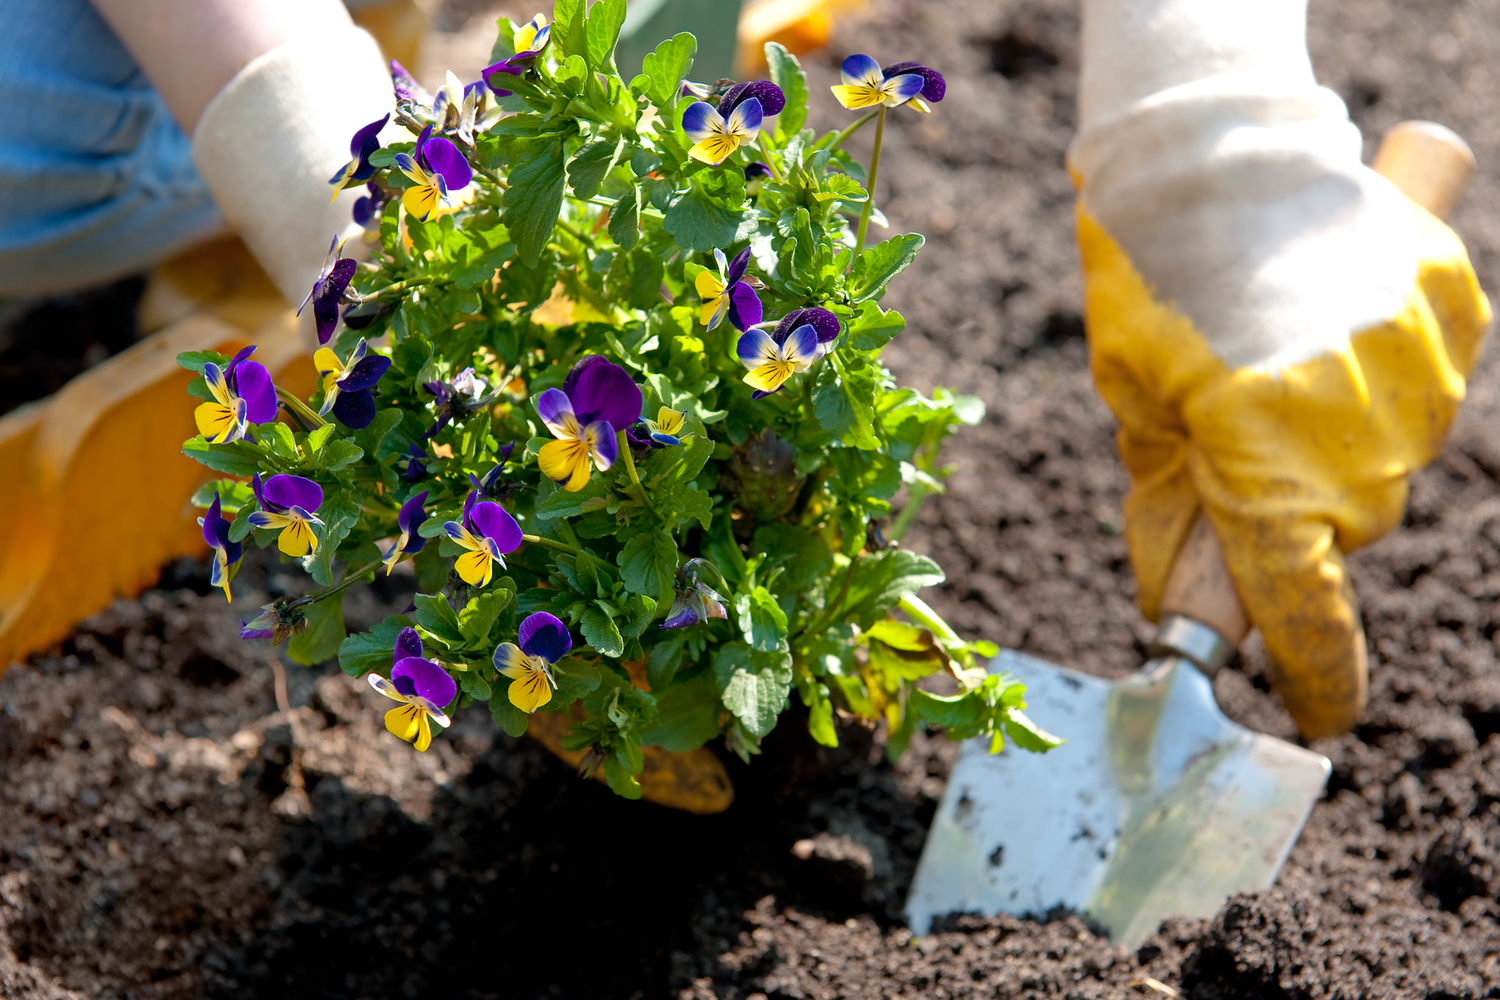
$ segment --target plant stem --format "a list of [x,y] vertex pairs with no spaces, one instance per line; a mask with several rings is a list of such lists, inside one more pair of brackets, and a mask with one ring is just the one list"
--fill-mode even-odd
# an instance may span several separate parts
[[301,400],[281,386],[276,386],[275,391],[279,400],[300,420],[312,430],[326,425],[329,422],[320,416]]
[[829,627],[842,609],[843,602],[852,584],[852,580],[858,561],[858,554],[850,557],[850,564],[837,596],[834,601],[828,604],[813,624],[802,629],[798,634],[810,634],[816,636]]
[[864,248],[868,224],[873,207],[887,108],[883,103],[877,112],[877,124],[867,188],[867,198],[862,209],[856,236],[856,243],[851,264],[857,263]]
[[766,159],[766,163],[771,172],[772,179],[778,181],[782,180],[782,175],[776,159],[768,145],[765,133],[761,131],[758,137],[759,148]]
[[335,595],[348,587],[368,573],[374,570],[382,564],[383,560],[378,559],[354,571],[347,571],[339,583],[315,595],[309,595],[309,603],[314,603]]
[[523,534],[523,541],[564,553],[576,555],[581,554],[582,550],[580,547],[569,545],[563,542],[536,535]]
[[654,518],[660,519],[646,494],[637,472],[626,431],[622,429],[617,432],[617,451],[624,461],[628,475],[637,493],[639,499]]
[[414,278],[392,284],[366,294],[361,295],[360,301],[376,301],[381,300],[395,293],[403,293],[408,290],[437,283],[431,279]]
[[475,164],[475,169],[503,191],[508,189],[508,183],[496,173],[492,170]]
[[908,501],[894,520],[891,531],[886,536],[892,541],[899,542],[914,521],[924,499],[933,492],[932,488],[921,483],[914,483],[911,488]]
[[583,243],[591,249],[597,249],[597,244],[593,238],[580,230],[564,219],[558,218],[558,226]]
[[878,110],[869,112],[841,131],[827,148],[830,151],[836,150],[846,139],[861,128],[871,120],[880,112],[884,111],[883,103]]

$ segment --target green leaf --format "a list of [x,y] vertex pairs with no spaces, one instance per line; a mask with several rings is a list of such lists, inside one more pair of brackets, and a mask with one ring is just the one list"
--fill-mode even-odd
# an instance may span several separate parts
[[896,310],[885,311],[875,301],[867,301],[862,304],[859,316],[852,320],[849,327],[850,341],[855,349],[863,351],[878,350],[903,331],[906,325],[903,315]]
[[827,545],[818,534],[796,525],[778,522],[757,527],[753,537],[754,551],[766,554],[773,564],[784,566],[786,583],[793,590],[804,590],[832,568],[832,555]]
[[206,363],[214,363],[222,369],[233,359],[229,356],[215,351],[190,351],[179,353],[176,359],[177,364],[183,368],[202,375]]
[[642,733],[640,739],[642,744],[660,746],[672,752],[686,752],[698,748],[720,733],[719,717],[722,706],[712,672],[702,671],[689,679],[666,690],[657,699],[658,715],[656,725]]
[[569,492],[559,489],[536,507],[536,517],[545,520],[570,517],[608,507],[614,496],[612,489],[604,481],[602,477],[595,477],[579,492]]
[[552,34],[553,43],[565,55],[584,55],[587,50],[586,37],[585,11],[588,5],[588,0],[556,0],[553,17]]
[[294,460],[299,457],[299,450],[292,431],[287,425],[278,422],[271,424],[268,430],[263,436],[274,452],[283,457]]
[[585,29],[586,58],[592,68],[606,72],[614,72],[613,52],[626,16],[626,0],[600,0],[589,9]]
[[616,559],[621,570],[620,578],[626,589],[634,593],[655,597],[667,594],[677,569],[678,547],[670,534],[658,528],[635,536],[626,543]]
[[1008,713],[1008,718],[1005,724],[1005,733],[1022,749],[1034,752],[1045,752],[1063,744],[1067,741],[1048,732],[1037,725],[1019,708],[1011,708]]
[[858,557],[841,616],[845,620],[853,620],[863,629],[868,629],[887,614],[905,595],[915,593],[922,588],[941,584],[945,577],[940,567],[930,559],[904,549],[885,549],[876,553]]
[[636,779],[618,760],[616,754],[611,754],[604,761],[601,769],[610,788],[621,797],[632,800],[639,800],[643,793],[642,787]]
[[414,597],[416,608],[414,615],[417,625],[431,635],[453,647],[462,647],[465,643],[465,637],[458,617],[446,597],[440,594],[435,595],[419,594]]
[[631,187],[610,210],[608,229],[611,237],[623,251],[629,251],[635,247],[639,236],[639,210],[641,193],[639,187]]
[[589,143],[580,149],[568,164],[567,171],[569,184],[578,198],[589,199],[596,195],[623,145],[623,140],[612,141],[607,139]]
[[584,640],[595,650],[605,656],[618,657],[624,652],[624,639],[610,615],[598,607],[596,603],[585,610],[579,624]]
[[750,593],[737,595],[735,603],[738,625],[753,649],[768,653],[786,648],[787,616],[773,595],[764,586],[757,586]]
[[457,678],[461,690],[471,698],[477,701],[488,701],[492,695],[491,685],[479,674],[474,671],[458,671]]
[[648,310],[662,301],[661,291],[664,274],[664,266],[656,254],[643,251],[616,254],[605,277],[605,292],[609,297],[627,308]]
[[925,237],[919,234],[904,234],[864,250],[851,273],[851,300],[856,303],[880,296],[890,281],[910,264],[925,243]]
[[[479,594],[472,598],[457,617],[458,628],[464,638],[475,644],[483,644],[489,637],[495,622],[500,613],[509,603],[512,596],[511,591],[499,589]],[[447,607],[447,602],[443,600],[443,605]]]
[[645,89],[645,94],[654,105],[668,114],[674,105],[681,84],[691,70],[697,46],[696,38],[689,32],[680,32],[672,38],[662,42],[643,60],[643,74],[649,82]]
[[537,139],[519,147],[503,200],[505,223],[517,248],[520,260],[528,267],[535,267],[553,234],[563,201],[565,182],[563,141],[561,137]]
[[713,662],[713,672],[724,704],[754,736],[763,737],[771,731],[780,713],[786,706],[792,679],[791,658],[789,654],[756,652],[743,642],[730,642],[721,647]]
[[211,506],[216,495],[220,498],[221,510],[225,516],[232,519],[235,512],[247,505],[253,505],[255,501],[253,490],[249,483],[236,480],[218,479],[204,484],[195,491],[191,499],[193,505],[205,511]]
[[673,630],[650,647],[646,661],[647,681],[653,691],[664,690],[672,681],[680,667],[683,659],[688,637],[683,630]]
[[554,665],[553,672],[557,685],[554,699],[558,705],[566,705],[586,696],[598,688],[602,681],[602,675],[598,666],[576,658],[567,658]]
[[361,459],[365,454],[363,449],[349,440],[343,439],[329,442],[318,455],[318,461],[314,465],[330,472],[344,469]]
[[340,654],[341,646],[347,635],[343,618],[342,603],[346,591],[341,591],[333,596],[314,603],[307,610],[307,625],[302,633],[290,639],[287,646],[287,654],[294,662],[306,666],[317,665]]
[[511,681],[502,675],[498,680],[489,700],[492,720],[510,736],[518,738],[526,734],[529,721],[529,716],[509,701],[508,688]]
[[757,225],[755,212],[744,212],[743,206],[727,207],[712,197],[696,184],[665,212],[662,229],[673,236],[678,246],[704,252],[732,245],[753,235]]
[[835,352],[819,367],[813,390],[814,415],[825,429],[845,444],[862,449],[879,448],[879,440],[874,433],[875,367],[862,363],[857,367],[846,367],[841,363],[839,354]]
[[262,454],[260,447],[245,440],[219,444],[210,444],[200,435],[184,442],[182,450],[184,454],[213,470],[235,476],[248,477],[259,471],[259,465]]
[[341,668],[347,674],[357,678],[374,671],[384,671],[392,666],[395,643],[400,631],[410,623],[405,617],[392,615],[368,631],[350,635],[341,642],[337,651]]
[[340,545],[359,519],[361,511],[357,504],[342,490],[327,496],[318,513],[325,523],[322,527],[313,527],[319,543],[315,553],[303,560],[304,567],[320,586],[332,586],[332,562]]
[[815,741],[824,746],[837,748],[838,744],[837,732],[833,722],[833,706],[827,689],[821,682],[810,679],[804,683],[799,681],[798,691],[809,712],[808,729]]
[[808,91],[806,77],[797,58],[778,42],[767,42],[764,47],[770,78],[782,91],[786,99],[786,105],[778,116],[777,137],[782,142],[798,133],[806,120]]

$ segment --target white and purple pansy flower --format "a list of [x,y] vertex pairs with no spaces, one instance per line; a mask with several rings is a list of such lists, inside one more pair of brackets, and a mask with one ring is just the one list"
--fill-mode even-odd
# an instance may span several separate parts
[[695,287],[701,299],[700,322],[711,331],[727,316],[735,328],[744,331],[761,322],[763,309],[757,294],[745,277],[751,253],[748,246],[727,263],[723,251],[716,248],[713,252],[718,266],[718,272],[707,270],[700,272],[695,279]]
[[726,116],[707,102],[697,101],[690,105],[683,114],[682,128],[695,143],[689,151],[690,157],[714,165],[721,163],[743,146],[754,144],[757,140],[763,117],[762,107],[758,98],[750,97],[741,102]]
[[258,473],[252,477],[252,486],[261,509],[249,515],[248,521],[254,528],[278,530],[278,548],[286,555],[299,558],[311,555],[316,551],[318,540],[311,526],[324,524],[315,514],[323,500],[323,491],[317,483],[304,477],[285,474],[274,475],[262,483]]
[[449,381],[435,381],[424,383],[424,387],[437,399],[438,415],[436,423],[423,434],[424,438],[432,437],[453,420],[460,420],[493,402],[499,395],[498,390],[491,392],[485,379],[475,374],[473,368],[465,368]]
[[742,380],[755,389],[754,398],[758,399],[777,391],[793,374],[806,371],[818,358],[818,331],[811,323],[804,324],[785,330],[778,328],[773,334],[754,328],[741,335],[736,346],[737,357],[749,370]]
[[442,214],[456,210],[461,201],[453,196],[469,185],[472,179],[472,169],[467,160],[451,142],[444,138],[432,136],[432,125],[428,124],[418,138],[412,154],[398,153],[395,157],[395,164],[414,184],[403,192],[402,203],[410,214],[425,222]]
[[248,622],[241,621],[240,639],[245,640],[264,638],[271,639],[274,647],[305,631],[308,621],[303,609],[314,602],[312,598],[303,596],[295,598],[283,597],[272,603],[261,606],[261,614]]
[[212,586],[223,590],[227,601],[232,599],[230,584],[235,566],[242,556],[242,544],[230,540],[230,521],[222,516],[220,496],[216,491],[214,500],[203,516],[198,519],[204,540],[213,551],[210,573],[210,582]]
[[447,728],[452,722],[443,710],[457,695],[457,684],[449,673],[437,663],[422,657],[420,637],[414,628],[406,627],[399,633],[393,656],[393,665],[389,679],[375,673],[369,674],[369,682],[376,691],[401,704],[386,713],[385,724],[388,731],[415,746],[418,751],[425,751],[431,745],[433,724]]
[[336,329],[339,317],[339,304],[357,269],[357,262],[352,258],[341,257],[344,244],[335,234],[318,278],[298,308],[297,316],[311,301],[319,344],[326,344]]
[[640,419],[643,398],[640,389],[625,370],[598,355],[589,355],[576,364],[569,374],[562,389],[548,389],[539,396],[536,403],[538,414],[556,439],[542,446],[538,455],[541,471],[570,492],[578,492],[588,483],[592,469],[607,471],[618,456],[617,432],[628,428]]
[[931,109],[930,104],[942,101],[946,91],[946,82],[941,73],[918,62],[906,61],[893,64],[882,68],[882,75],[887,80],[907,74],[917,74],[923,76],[924,84],[919,94],[908,101],[908,106],[923,113],[930,113]]
[[325,398],[318,415],[332,414],[344,425],[353,429],[363,429],[374,421],[376,410],[373,388],[391,365],[390,358],[377,354],[369,354],[366,340],[361,338],[347,360],[341,361],[333,349],[324,346],[315,352],[313,360],[321,378]]
[[355,132],[350,144],[351,160],[328,181],[333,188],[334,199],[347,185],[367,183],[374,176],[376,169],[370,162],[371,155],[380,148],[379,133],[390,120],[390,113],[365,126]]
[[275,419],[278,405],[274,384],[267,370],[257,362],[247,360],[256,348],[252,345],[242,350],[223,368],[214,363],[204,364],[203,377],[211,397],[194,409],[196,427],[208,443],[226,443],[244,438],[250,424],[265,423]]
[[491,64],[482,71],[481,76],[497,97],[511,96],[513,91],[504,88],[505,76],[520,77],[528,70],[550,41],[551,27],[545,15],[539,13],[526,23],[516,26],[513,37],[515,54]]
[[429,492],[424,490],[408,498],[399,509],[397,519],[398,535],[389,552],[384,556],[383,561],[389,576],[399,562],[407,556],[414,555],[425,547],[427,539],[418,534],[418,529],[429,517],[423,506]]
[[572,638],[564,622],[547,612],[535,612],[523,620],[518,629],[518,645],[507,642],[499,645],[493,655],[494,665],[500,674],[511,679],[508,696],[514,706],[529,714],[548,703],[557,684],[552,671],[552,666],[569,653],[572,647]]
[[714,618],[728,619],[722,596],[701,579],[700,572],[711,564],[700,558],[691,559],[677,572],[674,590],[674,600],[666,618],[659,627],[663,629],[681,628],[707,621]]
[[461,522],[446,521],[443,528],[449,538],[466,550],[455,562],[455,571],[467,585],[483,588],[493,579],[495,565],[505,569],[504,555],[517,549],[523,540],[522,531],[513,517],[498,503],[479,500],[479,491],[471,491],[466,498]]
[[926,76],[916,71],[900,73],[887,77],[877,61],[868,55],[856,54],[845,59],[841,67],[842,84],[831,86],[832,92],[844,107],[851,110],[879,106],[896,107],[906,103],[921,93],[928,84]]

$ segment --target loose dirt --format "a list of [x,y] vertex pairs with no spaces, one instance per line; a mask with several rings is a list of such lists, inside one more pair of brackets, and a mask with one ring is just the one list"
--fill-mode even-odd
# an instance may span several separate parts
[[[1171,921],[1135,952],[1117,949],[1075,916],[950,918],[934,929],[903,927],[898,910],[956,747],[939,736],[919,737],[899,766],[886,765],[875,737],[850,727],[838,752],[814,748],[789,718],[749,767],[729,761],[739,798],[727,815],[697,819],[615,799],[530,743],[497,736],[483,716],[465,717],[424,756],[384,735],[370,694],[336,672],[284,667],[283,695],[265,651],[233,638],[236,615],[292,584],[284,569],[257,564],[242,575],[245,608],[226,609],[194,566],[173,567],[160,589],[86,622],[75,637],[0,681],[0,994],[15,997],[736,997],[1115,997],[1150,994],[1149,976],[1193,998],[1500,997],[1500,683],[1495,638],[1500,629],[1500,365],[1488,351],[1444,455],[1414,479],[1406,524],[1351,560],[1372,648],[1371,705],[1353,734],[1313,745],[1334,760],[1334,777],[1272,890],[1235,897],[1210,921]],[[897,112],[882,172],[882,204],[896,226],[928,232],[931,243],[890,300],[912,324],[889,353],[904,380],[979,393],[991,409],[986,423],[955,440],[949,494],[930,501],[907,543],[938,558],[951,578],[931,599],[962,631],[1109,677],[1138,665],[1149,630],[1136,613],[1118,509],[1127,483],[1112,448],[1113,421],[1088,383],[1064,151],[1072,130],[1078,17],[1073,1],[887,0],[841,25],[833,49],[809,61],[821,87],[847,52],[925,60],[948,74],[950,95],[930,118]],[[1370,139],[1402,118],[1434,118],[1465,134],[1484,166],[1454,219],[1488,288],[1500,289],[1500,118],[1488,105],[1500,88],[1500,3],[1313,0],[1311,39],[1319,77],[1342,93]],[[1294,738],[1253,641],[1215,686],[1226,712],[1258,730]],[[369,621],[410,591],[398,582],[351,609]]]

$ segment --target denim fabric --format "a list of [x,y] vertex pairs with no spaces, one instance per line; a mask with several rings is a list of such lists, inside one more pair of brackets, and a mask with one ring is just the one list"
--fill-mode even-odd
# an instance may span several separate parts
[[190,144],[134,61],[87,0],[0,0],[0,157],[0,296],[33,296],[86,287],[142,270],[156,261],[224,230],[227,225],[192,162]]

